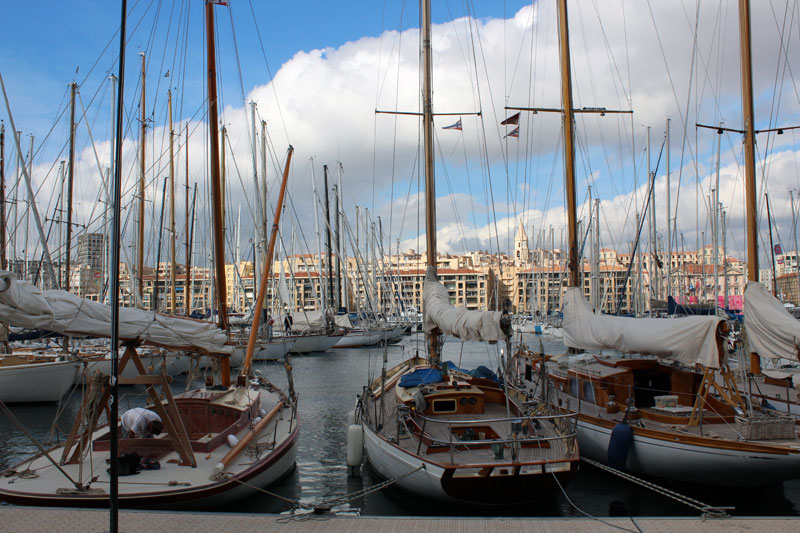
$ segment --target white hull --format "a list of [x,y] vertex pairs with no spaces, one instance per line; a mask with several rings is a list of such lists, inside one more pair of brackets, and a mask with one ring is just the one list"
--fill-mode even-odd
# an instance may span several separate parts
[[417,496],[454,503],[460,502],[448,495],[442,488],[441,479],[444,469],[409,454],[378,437],[367,425],[363,425],[364,435],[364,445],[367,459],[374,470],[387,479],[392,479],[416,469],[424,464],[425,468],[414,473],[400,480],[396,483],[400,488],[413,493]]
[[10,366],[0,366],[0,401],[7,403],[50,402],[57,402],[67,393],[74,384],[79,371],[79,363],[71,361],[55,361],[51,362],[33,363]]
[[[278,338],[268,343],[265,342],[257,344],[254,356],[254,360],[277,360],[282,359],[285,355],[291,351],[295,343],[294,339],[289,338],[285,339]],[[246,351],[246,346],[242,348]]]
[[375,345],[385,339],[385,333],[380,330],[351,330],[334,345],[334,348],[344,348],[370,346]]
[[[760,452],[746,449],[727,449],[721,446],[711,447],[634,435],[626,464],[626,469],[637,474],[700,484],[736,487],[757,487],[800,477],[800,453],[789,454]],[[607,465],[607,453],[612,429],[597,425],[578,417],[578,439],[581,455]]]

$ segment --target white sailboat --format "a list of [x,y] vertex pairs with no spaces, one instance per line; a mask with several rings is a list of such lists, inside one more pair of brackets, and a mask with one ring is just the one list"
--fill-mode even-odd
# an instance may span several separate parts
[[367,460],[382,477],[395,480],[398,486],[420,497],[451,503],[478,505],[511,505],[531,501],[556,491],[574,476],[579,460],[575,436],[575,413],[555,413],[546,401],[538,405],[540,416],[534,416],[526,409],[526,395],[498,380],[475,376],[444,364],[440,361],[441,335],[446,334],[462,339],[508,343],[511,332],[510,316],[499,312],[468,311],[451,307],[447,288],[436,279],[436,233],[432,135],[433,117],[431,101],[430,1],[424,0],[421,4],[423,26],[420,38],[424,65],[423,98],[423,124],[426,159],[426,225],[428,265],[424,287],[424,328],[427,334],[428,358],[415,357],[387,370],[385,358],[381,376],[370,382],[359,399],[356,416],[361,425],[349,429],[356,436],[362,431]]

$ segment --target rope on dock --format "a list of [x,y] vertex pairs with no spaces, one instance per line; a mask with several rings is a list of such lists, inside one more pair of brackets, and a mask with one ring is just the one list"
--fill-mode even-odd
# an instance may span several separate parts
[[695,509],[701,512],[704,520],[706,517],[715,518],[725,518],[729,517],[728,511],[732,511],[736,508],[731,506],[722,507],[709,505],[687,496],[624,472],[587,458],[583,457],[581,459],[591,465],[651,490]]

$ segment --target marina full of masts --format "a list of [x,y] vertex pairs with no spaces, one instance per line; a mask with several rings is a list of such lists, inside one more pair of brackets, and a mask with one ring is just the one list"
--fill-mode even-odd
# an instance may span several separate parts
[[[366,261],[350,255],[340,262],[334,254],[332,267],[334,283],[328,281],[327,254],[293,254],[274,262],[270,296],[277,285],[282,271],[294,311],[320,309],[322,298],[329,298],[336,306],[386,313],[421,312],[424,269],[427,259],[425,252],[408,251]],[[495,309],[499,303],[509,299],[516,314],[548,315],[560,311],[567,278],[566,252],[556,247],[529,247],[528,237],[521,222],[514,237],[514,254],[479,251],[460,254],[437,254],[438,274],[448,289],[452,304],[469,309]],[[593,258],[583,258],[581,270],[586,297],[591,301],[596,290],[598,306],[606,313],[645,313],[659,310],[659,295],[667,294],[663,255],[659,256],[660,265],[655,263],[650,255],[643,255],[641,272],[636,260],[628,273],[632,255],[601,247],[595,265]],[[671,252],[671,293],[679,304],[713,304],[716,297],[718,308],[740,313],[746,280],[744,263],[739,259],[709,245],[697,250]],[[77,257],[72,260],[70,268],[70,292],[90,300],[103,301],[106,276],[104,270],[105,236],[99,232],[78,235]],[[191,289],[191,313],[207,314],[213,303],[212,269],[193,265],[189,277],[183,264],[177,264],[175,275],[175,308],[185,314],[187,282]],[[225,264],[228,307],[243,313],[253,305],[256,280],[252,260]],[[163,261],[157,268],[145,266],[143,277],[142,307],[146,309],[171,310],[170,261]],[[800,306],[798,286],[798,253],[789,251],[776,257],[777,294],[789,305]],[[39,261],[8,260],[7,269],[43,288],[52,286]],[[121,306],[133,306],[135,286],[127,263],[120,264],[121,281]],[[761,269],[761,281],[769,290],[773,284],[773,270]],[[55,270],[63,278],[65,265],[56,263]]]

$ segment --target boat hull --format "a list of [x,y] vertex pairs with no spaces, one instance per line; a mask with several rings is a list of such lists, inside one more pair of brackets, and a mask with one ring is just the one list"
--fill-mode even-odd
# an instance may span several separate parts
[[[731,443],[730,447],[723,442],[711,439],[690,439],[682,436],[669,439],[640,434],[635,427],[631,446],[626,463],[626,470],[636,474],[693,483],[731,487],[758,487],[800,477],[800,449],[791,454],[777,447],[771,451],[768,446],[757,445],[749,446],[744,443]],[[581,415],[578,421],[578,441],[582,456],[606,464],[610,439],[613,426],[593,422],[591,418]]]
[[[455,469],[445,468],[401,449],[378,436],[368,426],[364,425],[364,443],[367,459],[374,470],[385,479],[393,479],[415,470],[415,472],[395,482],[399,488],[419,496],[451,504],[465,504],[487,506],[506,506],[524,504],[547,496],[559,490],[559,485],[566,486],[573,478],[578,468],[577,461],[559,461],[552,476],[548,473],[522,473],[514,475],[490,476],[458,476]],[[534,466],[540,470],[543,466]]]
[[0,400],[6,403],[22,403],[57,402],[69,391],[74,384],[79,373],[79,364],[72,361],[53,361],[0,367]]

